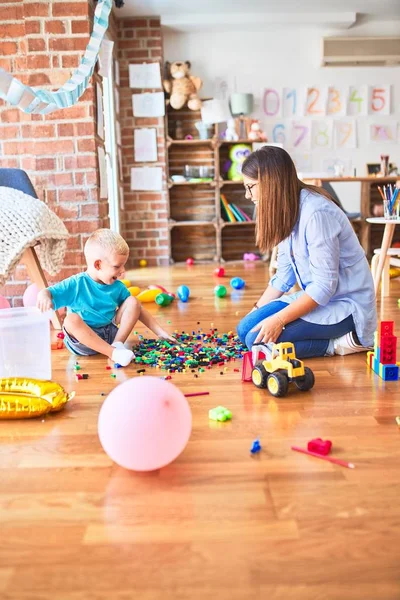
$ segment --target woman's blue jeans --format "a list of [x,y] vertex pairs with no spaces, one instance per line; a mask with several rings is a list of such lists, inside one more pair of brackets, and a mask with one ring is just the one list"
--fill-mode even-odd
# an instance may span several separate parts
[[[330,340],[341,336],[356,329],[351,315],[342,321],[336,324],[329,325],[315,324],[299,319],[287,324],[276,342],[291,342],[295,345],[296,356],[299,358],[307,358],[325,356]],[[252,312],[247,314],[240,322],[237,327],[237,332],[240,339],[250,350],[259,332],[259,331],[254,332],[250,331],[261,321],[285,308],[288,304],[281,301],[277,300],[271,302]]]

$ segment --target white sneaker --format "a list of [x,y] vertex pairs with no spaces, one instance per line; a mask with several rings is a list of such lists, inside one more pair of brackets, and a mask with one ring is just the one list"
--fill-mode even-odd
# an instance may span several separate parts
[[334,354],[343,356],[346,355],[361,352],[366,352],[373,349],[373,347],[365,347],[355,341],[353,332],[350,332],[338,338],[332,340],[334,347]]

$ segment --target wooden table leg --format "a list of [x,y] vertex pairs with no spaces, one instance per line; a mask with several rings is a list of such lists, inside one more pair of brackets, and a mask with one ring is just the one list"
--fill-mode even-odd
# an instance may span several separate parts
[[[29,247],[23,254],[21,258],[21,262],[24,263],[27,269],[29,277],[33,283],[37,285],[40,290],[48,287],[47,281],[44,273],[42,269],[36,253],[33,247]],[[55,310],[51,319],[54,328],[58,330],[62,329],[60,318],[57,312]]]
[[379,259],[375,274],[374,281],[375,294],[377,295],[385,262],[387,254],[388,249],[390,248],[394,233],[395,228],[396,224],[386,223],[384,231]]

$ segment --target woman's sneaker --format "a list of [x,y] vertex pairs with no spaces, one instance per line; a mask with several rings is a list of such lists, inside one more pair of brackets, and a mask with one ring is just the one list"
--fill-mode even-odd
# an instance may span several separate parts
[[355,333],[356,332],[350,332],[338,338],[332,340],[334,348],[334,354],[339,355],[346,355],[355,353],[360,352],[366,352],[373,349],[373,347],[365,347],[361,345]]

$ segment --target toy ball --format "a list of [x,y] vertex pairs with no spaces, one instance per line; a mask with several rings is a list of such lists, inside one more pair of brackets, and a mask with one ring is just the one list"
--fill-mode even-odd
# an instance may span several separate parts
[[256,261],[260,259],[260,257],[253,253],[244,253],[243,258],[244,261]]
[[0,295],[0,309],[6,309],[11,307],[9,302],[4,296]]
[[129,293],[130,291],[131,296],[135,296],[136,297],[141,291],[141,289],[139,287],[135,286],[131,286],[129,287],[128,288]]
[[224,277],[225,275],[225,271],[223,267],[219,267],[215,269],[214,274],[218,277]]
[[227,290],[225,286],[221,285],[217,285],[214,289],[214,292],[216,296],[221,298],[226,296],[227,292]]
[[147,260],[145,259],[141,259],[139,262],[139,266],[142,267],[146,267],[147,265]]
[[130,280],[126,279],[120,279],[121,283],[123,283],[128,289],[131,285],[131,284]]
[[235,277],[231,279],[230,284],[234,289],[239,290],[245,287],[245,281],[239,277]]
[[120,384],[109,394],[101,408],[98,423],[98,431],[101,444],[107,455],[120,466],[136,471],[152,471],[166,466],[179,456],[184,449],[190,437],[192,425],[192,417],[190,407],[183,393],[171,383],[155,377],[145,376],[130,379]]
[[179,299],[183,302],[187,302],[189,298],[190,294],[190,289],[185,285],[181,285],[177,290],[177,295]]
[[35,284],[30,284],[26,289],[23,295],[23,303],[24,307],[34,307],[36,306],[37,298],[39,291],[39,287]]
[[190,266],[192,266],[194,263],[194,259],[190,257],[186,259],[186,264]]

